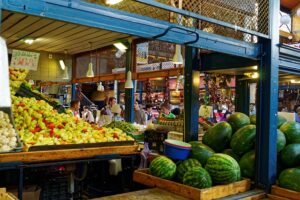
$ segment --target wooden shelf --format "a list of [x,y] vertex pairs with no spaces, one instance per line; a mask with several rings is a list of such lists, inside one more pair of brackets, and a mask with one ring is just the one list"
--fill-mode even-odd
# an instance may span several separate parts
[[138,145],[133,145],[129,146],[117,146],[103,147],[95,148],[73,149],[64,150],[46,151],[27,152],[11,153],[6,153],[0,154],[0,163],[11,162],[38,162],[42,161],[65,160],[70,160],[75,159],[90,158],[95,156],[104,155],[116,154],[125,155],[135,154],[137,153]]

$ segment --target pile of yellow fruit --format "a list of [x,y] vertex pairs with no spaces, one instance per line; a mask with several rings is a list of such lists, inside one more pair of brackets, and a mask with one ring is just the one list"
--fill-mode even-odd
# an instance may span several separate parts
[[33,145],[49,145],[72,144],[91,143],[104,142],[123,141],[134,140],[121,130],[114,128],[101,128],[91,125],[88,123],[69,114],[60,114],[44,101],[40,101],[33,98],[25,98],[12,96],[13,106],[13,112],[15,119],[15,123],[21,139],[27,148]]

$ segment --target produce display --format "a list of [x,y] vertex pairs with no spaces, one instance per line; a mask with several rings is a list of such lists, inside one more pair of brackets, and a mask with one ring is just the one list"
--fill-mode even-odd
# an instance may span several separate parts
[[124,132],[128,134],[132,134],[138,131],[138,129],[132,124],[127,122],[121,121],[114,121],[104,127],[111,128],[116,128],[120,129]]
[[150,173],[155,176],[165,179],[171,179],[175,176],[176,172],[176,165],[172,160],[168,158],[163,156],[159,156],[152,161],[150,165]]
[[17,145],[17,134],[13,126],[10,121],[8,114],[7,114],[2,111],[0,111],[0,152],[8,152],[13,150]]
[[295,191],[300,192],[300,168],[289,168],[291,169],[286,169],[282,171],[279,177],[279,185],[284,188],[290,189]]
[[197,141],[193,141],[189,143],[192,145],[192,148],[190,152],[189,157],[192,158],[196,159],[200,162],[202,166],[205,166],[208,158],[212,156],[215,153],[214,150],[209,147],[208,146]]
[[243,155],[239,162],[239,163],[241,169],[241,173],[243,177],[245,177],[253,179],[255,174],[255,150],[252,150]]
[[240,156],[239,156],[231,149],[225,149],[222,153],[226,154],[232,157],[238,162],[240,161]]
[[231,147],[233,151],[234,152],[239,155],[243,155],[254,147],[255,138],[256,134],[256,126],[254,125],[245,125],[245,126],[236,131],[236,132],[232,137],[230,144]]
[[204,134],[203,141],[203,143],[209,146],[216,152],[221,152],[226,149],[228,145],[230,142],[232,134],[232,129],[229,123],[225,122],[222,122],[218,123],[214,126],[210,128],[206,134]]
[[249,125],[250,123],[250,118],[246,115],[244,113],[236,112],[232,114],[228,117],[227,121],[231,126],[234,134],[238,129],[239,129],[246,125]]
[[121,130],[116,128],[97,128],[82,120],[65,113],[60,114],[44,101],[31,98],[18,97],[12,96],[13,108],[13,115],[14,113],[16,127],[23,142],[26,148],[28,148],[33,145],[49,145],[72,144],[106,142],[120,141],[133,140],[133,139]]
[[280,127],[280,131],[282,131],[285,135],[287,144],[298,143],[300,143],[300,123],[296,122],[286,122]]
[[185,160],[181,162],[178,164],[177,165],[177,177],[179,181],[183,182],[183,178],[186,172],[190,170],[189,169],[193,168],[198,166],[201,167],[201,163],[196,159],[194,159],[190,158],[190,159]]
[[203,188],[207,188],[212,187],[212,182],[210,174],[203,168],[199,166],[198,167],[196,166],[187,171],[184,175],[183,180],[183,184],[198,188],[202,189]]
[[216,153],[208,159],[205,168],[211,176],[213,184],[215,185],[222,184],[226,184],[238,181],[241,179],[241,174],[240,167],[236,160],[230,156],[226,155],[227,154]]

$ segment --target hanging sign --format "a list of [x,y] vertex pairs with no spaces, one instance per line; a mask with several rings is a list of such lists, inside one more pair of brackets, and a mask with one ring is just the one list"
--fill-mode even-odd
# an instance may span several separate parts
[[137,64],[148,64],[148,55],[149,43],[147,42],[145,43],[143,43],[137,44],[137,49],[136,54],[137,52],[136,59]]
[[36,71],[38,66],[39,59],[40,53],[25,51],[17,50],[13,50],[12,53],[12,57],[10,65],[11,68],[16,68],[32,70]]

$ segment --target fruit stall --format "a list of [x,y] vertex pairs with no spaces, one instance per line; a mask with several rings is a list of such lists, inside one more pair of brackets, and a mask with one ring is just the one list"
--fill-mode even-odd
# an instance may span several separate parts
[[[299,61],[294,49],[283,45],[279,47],[279,21],[275,20],[280,10],[280,0],[256,1],[245,1],[240,5],[230,1],[173,1],[172,6],[166,1],[122,1],[110,4],[95,0],[66,0],[62,1],[46,0],[24,0],[11,1],[1,0],[0,4],[1,12],[1,33],[6,42],[2,41],[3,45],[0,79],[3,83],[3,93],[0,97],[1,139],[0,170],[18,170],[18,197],[22,199],[24,179],[24,171],[33,168],[116,160],[130,160],[130,166],[125,174],[133,175],[133,181],[149,187],[154,187],[163,194],[180,198],[205,199],[214,199],[234,195],[238,198],[264,197],[266,193],[288,198],[299,197],[299,153],[299,143],[300,125],[277,115],[279,73],[298,70],[293,62]],[[6,44],[17,53],[17,49],[34,52],[40,52],[41,59],[51,59],[59,53],[58,60],[69,57],[74,61],[72,70],[64,68],[65,72],[73,76],[67,80],[72,84],[74,98],[76,84],[126,79],[125,96],[125,120],[130,123],[134,121],[134,85],[132,79],[178,75],[178,70],[166,69],[155,72],[138,72],[135,59],[136,38],[164,41],[176,45],[175,56],[181,54],[181,46],[184,47],[185,60],[181,57],[183,68],[184,84],[180,96],[183,96],[184,114],[173,120],[168,116],[160,120],[161,125],[171,125],[176,131],[183,132],[176,140],[161,138],[158,151],[165,156],[150,153],[146,144],[141,154],[141,168],[149,167],[149,169],[138,169],[133,174],[134,162],[138,154],[136,140],[143,140],[135,133],[140,131],[129,123],[115,121],[106,126],[99,127],[74,117],[61,104],[38,91],[25,78],[29,70],[8,68]],[[211,125],[205,134],[199,133],[199,99],[200,71],[206,73],[235,74],[237,86],[235,93],[237,110],[225,121]],[[126,68],[125,73],[107,74],[107,65],[121,64],[100,60],[98,49],[112,46],[115,42],[124,43],[127,51],[113,51]],[[249,79],[242,76],[249,71],[258,74],[257,81],[258,85],[256,97],[257,116],[249,116]],[[45,72],[37,70],[36,74],[46,80]],[[252,188],[263,189],[257,193],[253,193]],[[159,60],[161,56],[152,56]],[[219,12],[218,16],[214,15],[215,11]],[[149,135],[145,134],[145,141]]]

